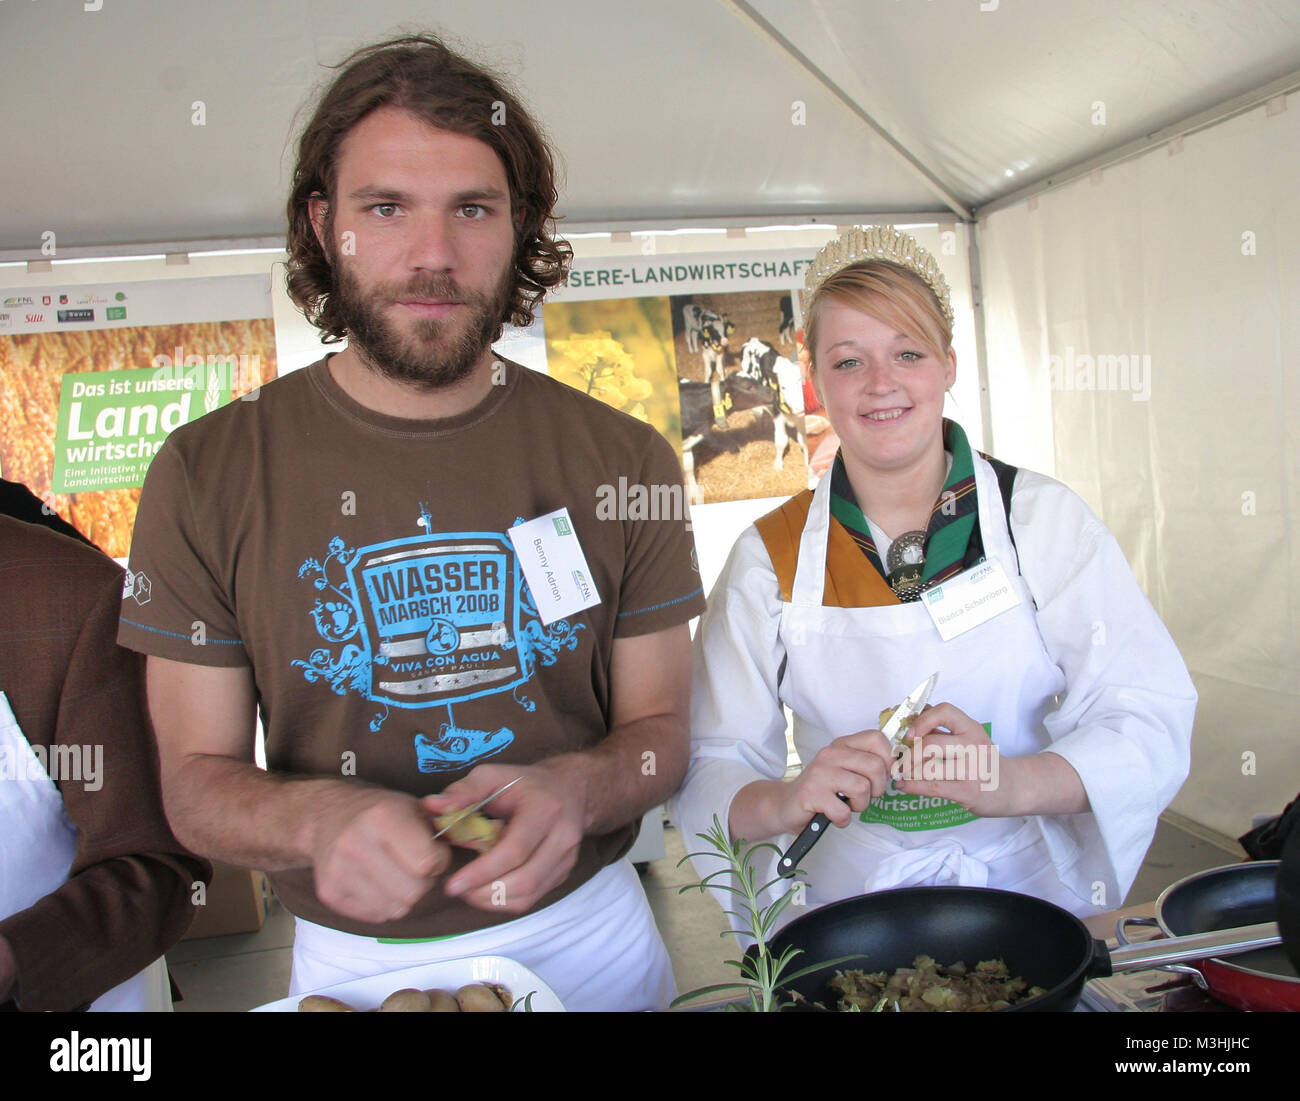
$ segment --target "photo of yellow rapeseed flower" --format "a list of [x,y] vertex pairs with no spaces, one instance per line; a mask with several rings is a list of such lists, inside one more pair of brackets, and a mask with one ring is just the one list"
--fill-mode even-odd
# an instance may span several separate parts
[[682,441],[672,329],[667,298],[648,297],[547,304],[544,308],[548,374],[609,405],[653,425],[678,449]]

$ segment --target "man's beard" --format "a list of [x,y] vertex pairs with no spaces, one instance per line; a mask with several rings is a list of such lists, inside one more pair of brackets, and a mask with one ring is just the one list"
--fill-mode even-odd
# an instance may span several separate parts
[[[460,288],[450,277],[427,272],[403,284],[385,282],[365,291],[354,273],[332,256],[334,283],[331,300],[348,333],[349,345],[366,365],[391,380],[425,391],[439,390],[467,380],[500,331],[504,307],[512,286],[514,271],[508,266],[493,292],[487,296]],[[445,299],[462,303],[463,318],[414,318],[405,336],[384,315],[384,309],[404,299]]]

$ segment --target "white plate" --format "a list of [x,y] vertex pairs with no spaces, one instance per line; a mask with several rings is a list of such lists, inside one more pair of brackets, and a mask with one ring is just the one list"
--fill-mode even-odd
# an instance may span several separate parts
[[530,992],[535,992],[530,1004],[533,1011],[564,1011],[563,1005],[551,989],[533,972],[515,961],[499,956],[479,956],[422,965],[369,977],[356,979],[319,989],[308,991],[256,1007],[251,1012],[297,1012],[300,1000],[310,995],[329,996],[345,1002],[360,1011],[376,1008],[393,992],[404,989],[445,989],[454,994],[459,987],[474,983],[493,983],[505,987],[520,1006]]

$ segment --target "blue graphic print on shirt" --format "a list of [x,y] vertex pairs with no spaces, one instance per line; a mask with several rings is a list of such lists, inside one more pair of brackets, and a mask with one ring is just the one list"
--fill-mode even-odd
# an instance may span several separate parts
[[423,505],[420,523],[428,533],[351,549],[339,538],[331,539],[324,559],[307,558],[298,569],[299,578],[311,577],[314,587],[334,599],[317,598],[311,613],[318,634],[328,645],[292,662],[311,684],[323,679],[337,695],[355,693],[380,705],[369,726],[378,732],[394,707],[408,709],[446,708],[446,716],[433,739],[421,732],[414,736],[416,763],[421,773],[462,769],[498,753],[515,739],[509,726],[489,731],[457,726],[453,705],[506,691],[525,712],[535,710],[535,703],[519,691],[540,665],[553,665],[563,650],[575,651],[583,625],[562,620],[543,626],[507,535],[489,532],[432,532],[431,515]]

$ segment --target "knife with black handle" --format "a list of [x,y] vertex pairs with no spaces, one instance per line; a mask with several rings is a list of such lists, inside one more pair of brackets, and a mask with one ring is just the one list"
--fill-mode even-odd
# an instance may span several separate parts
[[[892,748],[896,748],[907,723],[925,709],[938,677],[937,671],[915,688],[898,707],[883,726],[881,731],[889,741]],[[830,820],[825,814],[817,813],[779,860],[777,869],[779,877],[790,878],[796,873],[799,863],[830,828]],[[838,798],[847,804],[850,800],[842,793],[837,793]]]

